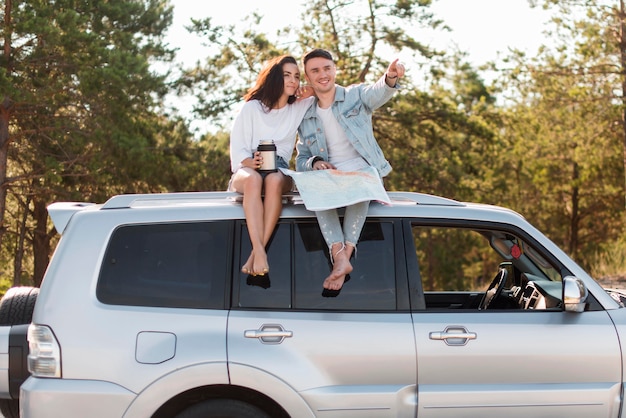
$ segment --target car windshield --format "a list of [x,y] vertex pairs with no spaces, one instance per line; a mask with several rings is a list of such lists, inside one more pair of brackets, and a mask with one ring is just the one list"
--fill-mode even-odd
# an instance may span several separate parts
[[483,231],[482,234],[486,236],[490,241],[492,248],[496,250],[504,260],[511,261],[523,271],[527,271],[537,276],[554,281],[561,281],[561,276],[557,270],[537,251],[530,245],[520,238],[508,233],[500,233],[496,231]]

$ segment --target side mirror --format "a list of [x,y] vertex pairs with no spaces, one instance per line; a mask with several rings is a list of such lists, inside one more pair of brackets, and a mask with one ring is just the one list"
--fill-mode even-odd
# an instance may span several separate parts
[[585,308],[588,295],[588,291],[583,282],[579,278],[572,276],[567,276],[563,278],[563,300],[566,312],[583,312]]

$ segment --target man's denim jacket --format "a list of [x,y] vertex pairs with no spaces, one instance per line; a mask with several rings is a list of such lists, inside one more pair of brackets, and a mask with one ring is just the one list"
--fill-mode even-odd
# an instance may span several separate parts
[[[385,104],[393,95],[399,87],[389,87],[385,82],[385,74],[374,85],[361,84],[353,85],[348,87],[336,86],[335,100],[332,106],[332,112],[357,151],[369,164],[377,169],[380,176],[384,178],[391,170],[391,166],[385,158],[381,149],[373,135],[372,118],[373,111]],[[312,170],[313,158],[320,157],[328,161],[328,153],[325,136],[321,120],[317,118],[317,98],[306,112],[298,130],[296,166],[297,171],[307,171]]]

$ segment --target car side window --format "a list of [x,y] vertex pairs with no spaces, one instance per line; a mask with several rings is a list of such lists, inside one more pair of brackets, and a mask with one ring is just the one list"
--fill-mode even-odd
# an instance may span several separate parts
[[277,224],[274,234],[267,246],[268,263],[271,271],[266,275],[259,275],[255,276],[246,274],[240,271],[241,268],[247,260],[251,252],[251,245],[246,224],[241,222],[238,227],[239,255],[234,264],[235,277],[238,277],[238,284],[235,288],[233,297],[235,306],[243,308],[282,309],[289,309],[291,305],[291,282],[292,278],[291,251],[291,223],[281,222]]
[[232,222],[222,222],[177,223],[159,224],[129,225],[118,227],[112,235],[104,256],[96,291],[97,298],[104,304],[183,308],[225,309],[224,296],[231,238]]
[[562,280],[557,268],[551,265],[540,253],[519,237],[509,232],[495,229],[453,227],[449,226],[425,226],[414,222],[412,229],[426,309],[469,309],[476,310],[499,309],[534,310],[560,310],[562,306]]
[[[261,308],[311,310],[356,311],[392,311],[397,309],[396,267],[394,256],[394,234],[393,223],[373,220],[367,220],[355,256],[351,259],[354,269],[340,291],[325,291],[322,285],[332,268],[328,255],[328,249],[315,220],[295,220],[293,221],[281,221],[268,247],[268,261],[271,269],[267,278],[261,276],[253,277],[240,273],[236,305],[242,308]],[[250,251],[249,239],[246,228],[242,225],[241,232],[241,256],[237,265],[242,265]]]
[[294,307],[301,309],[363,310],[372,311],[396,310],[396,269],[394,261],[393,226],[392,222],[383,222],[371,220],[365,224],[354,256],[351,260],[353,270],[339,292],[324,291],[322,284],[331,271],[332,266],[328,258],[328,250],[319,229],[318,223],[299,224],[294,235],[294,252],[296,271]]

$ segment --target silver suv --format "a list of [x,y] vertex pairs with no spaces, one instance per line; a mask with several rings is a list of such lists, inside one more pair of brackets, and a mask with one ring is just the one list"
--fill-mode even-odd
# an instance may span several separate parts
[[[626,341],[626,309],[543,234],[516,213],[500,207],[466,203],[423,194],[391,192],[392,206],[372,203],[348,280],[339,292],[323,291],[322,282],[330,270],[328,254],[314,215],[305,209],[297,194],[286,196],[281,218],[268,248],[270,275],[249,277],[239,271],[251,248],[239,195],[223,192],[115,196],[104,204],[53,203],[48,211],[61,237],[38,294],[30,289],[14,290],[0,307],[36,301],[31,324],[0,327],[0,375],[0,391],[8,402],[16,402],[17,384],[21,418],[272,417],[530,417],[617,417],[623,414],[624,356],[620,341]],[[11,334],[17,342],[28,327],[28,377],[23,384],[8,364],[20,364],[8,347]],[[22,309],[22,322],[31,322],[28,309]]]

